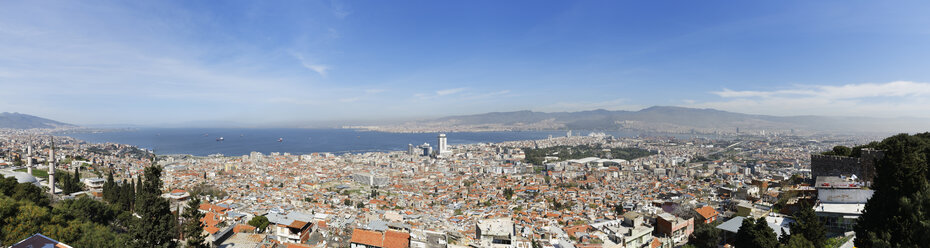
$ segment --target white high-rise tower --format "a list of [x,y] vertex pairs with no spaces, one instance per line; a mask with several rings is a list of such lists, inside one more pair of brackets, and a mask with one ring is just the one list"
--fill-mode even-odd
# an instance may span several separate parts
[[446,135],[442,133],[438,135],[438,144],[437,157],[445,157],[451,155],[451,152],[448,148]]

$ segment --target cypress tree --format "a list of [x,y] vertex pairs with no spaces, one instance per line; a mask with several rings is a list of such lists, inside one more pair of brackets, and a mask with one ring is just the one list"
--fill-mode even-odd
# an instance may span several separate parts
[[75,170],[74,176],[72,182],[73,183],[72,185],[75,192],[82,191],[83,189],[83,185],[80,180],[80,167],[76,167]]
[[795,215],[796,222],[790,224],[791,232],[795,235],[802,235],[806,240],[811,242],[817,247],[823,247],[826,241],[825,227],[816,215],[813,209],[805,203],[802,203],[801,208]]
[[764,217],[757,220],[747,217],[743,221],[738,232],[737,233],[734,245],[739,248],[747,247],[762,248],[777,248],[778,246],[777,234],[769,227]]
[[141,218],[137,219],[135,224],[130,231],[135,247],[176,247],[176,243],[173,240],[176,236],[175,230],[177,225],[175,216],[171,212],[169,202],[160,196],[163,183],[160,179],[162,168],[154,164],[145,168],[144,176],[145,178],[141,186],[136,187],[140,189],[137,196],[136,207],[137,213]]
[[747,217],[743,219],[743,220],[739,229],[738,229],[734,243],[735,246],[740,248],[745,247],[753,247],[753,240],[755,228],[755,221],[751,218]]
[[204,229],[204,225],[201,220],[205,215],[198,210],[201,202],[198,197],[192,197],[194,198],[188,201],[188,205],[182,216],[183,220],[183,228],[182,232],[185,239],[187,247],[206,248],[205,239],[206,237],[203,233]]
[[769,227],[765,217],[763,217],[756,220],[754,227],[754,238],[753,240],[754,246],[751,247],[770,248],[777,248],[779,243],[778,244],[777,235],[771,227]]

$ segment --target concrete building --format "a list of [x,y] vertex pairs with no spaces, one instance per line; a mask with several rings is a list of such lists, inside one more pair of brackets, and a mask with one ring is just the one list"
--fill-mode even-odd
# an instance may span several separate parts
[[270,223],[268,228],[270,232],[276,236],[278,241],[283,242],[302,243],[307,241],[310,235],[313,221],[313,216],[294,212],[284,215],[273,213],[269,213],[266,217]]
[[850,177],[821,176],[816,179],[815,186],[817,190],[817,195],[818,203],[814,208],[815,212],[824,224],[828,232],[837,233],[841,233],[851,231],[862,212],[868,199],[873,195],[874,191],[863,187],[864,183]]
[[490,247],[509,248],[513,247],[513,239],[516,232],[514,224],[512,220],[508,218],[500,218],[496,219],[478,220],[476,227],[476,239],[479,243],[479,247]]
[[686,220],[668,213],[660,213],[656,219],[656,226],[657,234],[671,239],[676,244],[682,244],[687,241],[688,237],[694,230],[694,219],[690,218]]
[[102,178],[86,178],[82,180],[87,189],[92,191],[95,190],[102,190],[103,186],[106,181]]
[[626,248],[638,248],[647,247],[653,239],[652,233],[655,228],[646,224],[642,215],[636,212],[628,212],[623,215],[623,222],[616,222],[602,227],[601,229],[608,237],[613,242],[620,245],[619,247]]

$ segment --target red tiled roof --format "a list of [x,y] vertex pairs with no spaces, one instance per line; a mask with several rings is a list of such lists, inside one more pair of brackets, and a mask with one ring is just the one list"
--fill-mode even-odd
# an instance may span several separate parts
[[703,206],[705,207],[697,208],[695,210],[696,212],[701,215],[704,219],[708,219],[716,215],[718,215],[717,214],[716,210],[709,206]]
[[355,228],[357,229],[353,229],[352,236],[350,240],[351,243],[355,243],[373,246],[382,247],[383,242],[382,241],[382,234],[378,232],[374,231],[359,229]]
[[304,222],[296,220],[293,221],[293,222],[286,226],[290,228],[301,229],[304,227],[308,224],[308,222]]
[[227,208],[218,206],[213,204],[208,203],[204,203],[199,206],[199,209],[202,210],[210,212],[216,212],[223,213],[227,210],[229,210]]
[[395,231],[391,230],[385,231],[384,238],[383,247],[388,248],[405,248],[409,247],[409,243],[410,235],[409,233]]
[[248,225],[241,224],[237,224],[234,228],[233,232],[238,233],[249,232],[253,232],[257,229],[255,227]]
[[286,243],[284,244],[286,248],[308,248],[312,247],[312,246],[304,244]]

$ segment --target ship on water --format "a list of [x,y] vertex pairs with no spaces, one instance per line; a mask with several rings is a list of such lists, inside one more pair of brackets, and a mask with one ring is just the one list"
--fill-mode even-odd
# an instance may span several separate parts
[[215,141],[224,141],[224,137],[219,137],[215,139],[217,140]]
[[279,138],[277,142],[283,142],[283,138]]

